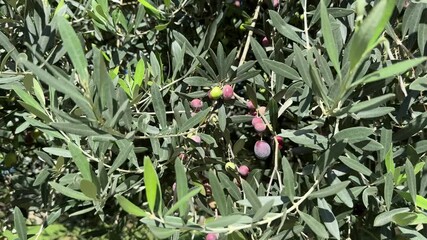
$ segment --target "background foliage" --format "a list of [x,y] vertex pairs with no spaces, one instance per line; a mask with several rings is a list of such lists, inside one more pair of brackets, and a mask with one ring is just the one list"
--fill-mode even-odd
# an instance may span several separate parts
[[[125,239],[203,239],[209,232],[222,239],[425,239],[427,235],[427,193],[426,138],[427,116],[424,93],[427,88],[427,4],[425,0],[333,1],[244,1],[166,0],[112,1],[100,0],[76,1],[2,0],[0,4],[1,23],[0,44],[0,153],[1,183],[0,198],[1,236],[10,239],[92,238]],[[234,99],[210,99],[207,94],[212,87],[234,86]],[[272,148],[266,160],[254,156],[254,144],[262,139]],[[259,133],[252,126],[253,115],[260,117],[268,129]],[[193,110],[190,103],[195,97],[203,100],[201,109]],[[242,164],[250,167],[248,177],[237,170]],[[248,109],[247,101],[253,102],[255,110]]]

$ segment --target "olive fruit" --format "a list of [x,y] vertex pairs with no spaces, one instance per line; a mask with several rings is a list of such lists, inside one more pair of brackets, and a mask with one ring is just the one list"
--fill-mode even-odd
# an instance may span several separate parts
[[262,140],[260,140],[256,142],[254,146],[254,152],[256,157],[262,160],[266,159],[270,156],[271,152],[271,148],[269,144],[266,142]]
[[249,167],[248,167],[245,165],[241,165],[238,170],[239,174],[243,177],[249,176],[248,175],[250,170]]
[[226,171],[235,171],[236,169],[236,165],[232,162],[227,162],[225,166]]
[[193,110],[193,111],[197,111],[201,109],[203,105],[203,102],[199,99],[195,98],[197,99],[193,99],[190,103],[190,105]]
[[255,130],[259,133],[263,133],[266,129],[266,125],[262,122],[260,123],[256,123],[254,126]]
[[255,127],[256,124],[259,123],[263,123],[263,121],[261,117],[254,117],[252,120],[252,125]]
[[214,233],[208,233],[205,238],[205,240],[217,240],[218,238],[218,234]]
[[212,88],[209,93],[209,97],[214,100],[216,100],[220,98],[222,96],[223,92],[221,88],[217,86],[213,88]]
[[264,47],[266,47],[270,45],[270,42],[268,38],[266,37],[264,37],[261,42]]
[[233,98],[234,92],[233,87],[227,84],[227,85],[224,86],[222,90],[223,92],[223,96],[224,100],[231,100]]

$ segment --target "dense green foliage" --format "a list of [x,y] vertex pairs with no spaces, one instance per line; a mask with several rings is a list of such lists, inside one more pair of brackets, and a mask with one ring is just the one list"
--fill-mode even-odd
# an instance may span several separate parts
[[118,1],[96,0],[0,0],[0,236],[9,239],[94,239],[419,239],[427,239],[427,141],[425,137],[427,124],[426,98],[427,82],[427,0],[364,0],[280,1],[158,0]]

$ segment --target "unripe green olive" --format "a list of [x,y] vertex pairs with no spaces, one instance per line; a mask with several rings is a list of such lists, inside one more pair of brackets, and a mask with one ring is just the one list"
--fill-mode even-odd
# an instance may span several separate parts
[[232,162],[227,162],[225,166],[226,171],[235,171],[236,169],[236,165]]
[[212,88],[209,94],[211,99],[215,100],[219,99],[222,95],[222,93],[223,93],[221,88],[217,86],[213,88]]

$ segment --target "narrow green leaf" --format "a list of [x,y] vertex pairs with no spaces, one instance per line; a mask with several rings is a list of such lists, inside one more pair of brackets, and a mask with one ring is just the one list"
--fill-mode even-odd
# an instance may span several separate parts
[[354,87],[360,84],[364,84],[373,82],[398,75],[403,73],[412,68],[419,65],[425,61],[427,60],[427,57],[421,57],[419,58],[406,60],[401,62],[390,65],[367,75],[360,79],[354,82],[351,86]]
[[300,211],[298,212],[303,221],[305,222],[316,235],[322,238],[328,239],[329,237],[329,235],[327,231],[324,226],[313,217],[303,212]]
[[26,92],[20,87],[18,85],[14,85],[12,88],[15,92],[23,101],[24,102],[18,101],[18,102],[31,113],[32,113],[38,117],[42,120],[46,122],[51,122],[51,120],[47,114],[46,116],[45,110],[41,106],[31,95]]
[[70,81],[64,81],[60,78],[59,80],[51,75],[38,66],[28,61],[23,61],[23,64],[31,71],[38,76],[40,80],[57,90],[69,96],[86,115],[89,120],[95,120],[96,118],[93,112],[92,106],[87,100],[80,92],[77,87],[73,85]]
[[262,207],[258,209],[253,217],[253,222],[256,222],[264,218],[270,211],[273,206],[274,202],[274,200],[269,200],[268,202],[263,205],[262,206]]
[[[273,207],[278,206],[284,206],[290,202],[288,198],[281,196],[259,196],[258,198],[262,205],[264,205],[271,201],[273,201]],[[238,204],[247,207],[252,207],[251,203],[246,199],[241,200],[237,201]]]
[[[232,84],[236,84],[243,81],[248,80],[250,80],[255,77],[258,76],[261,71],[259,70],[253,70],[239,74],[230,82],[228,83]],[[270,70],[267,67],[268,71]]]
[[69,215],[67,216],[72,217],[88,213],[96,209],[95,208],[94,206],[91,207],[85,208],[69,214]]
[[14,227],[16,230],[18,234],[20,240],[25,240],[27,239],[27,235],[26,220],[23,215],[21,211],[18,207],[15,207],[14,210]]
[[206,223],[206,228],[214,229],[215,228],[220,228],[236,224],[248,224],[252,222],[252,218],[248,217],[250,216],[240,215],[232,215],[228,216],[222,216],[218,218],[211,222]]
[[255,191],[246,181],[242,179],[242,185],[245,196],[251,204],[251,205],[254,210],[254,211],[258,211],[262,206]]
[[92,181],[92,175],[89,161],[86,156],[82,153],[78,146],[70,141],[69,143],[68,141],[68,148],[72,156],[72,158],[77,167],[82,175],[84,179],[86,179],[90,181]]
[[[325,169],[332,165],[332,163],[338,159],[344,151],[344,150],[347,145],[347,142],[344,138],[344,141],[337,142],[328,149],[322,153],[316,163],[316,166],[314,171],[314,175],[317,176],[322,173]],[[316,142],[317,144],[317,140],[316,138]]]
[[162,95],[158,86],[154,83],[151,87],[152,101],[155,113],[162,129],[166,129],[167,127],[166,110]]
[[293,61],[298,70],[300,75],[302,76],[302,80],[309,86],[311,87],[312,83],[310,72],[309,66],[310,68],[310,66],[307,60],[304,56],[302,51],[298,46],[298,45],[294,43],[293,48],[294,46],[294,54],[295,56]]
[[72,156],[69,150],[64,149],[62,148],[50,147],[47,147],[43,148],[44,151],[55,156],[58,156],[67,158],[71,158]]
[[291,201],[293,201],[295,194],[295,187],[294,174],[291,166],[289,162],[285,156],[283,156],[282,159],[283,180],[284,186],[284,191],[286,196],[288,196]]
[[[186,173],[185,168],[182,162],[178,157],[175,161],[175,167],[174,165],[176,176],[176,189],[178,200],[182,199],[188,192],[188,182]],[[188,205],[187,204],[183,204],[179,207],[180,215],[180,216],[184,216],[186,213],[188,209]]]
[[[1,45],[3,49],[5,49],[8,54],[8,55],[12,56],[12,58],[16,61],[18,57],[19,52],[18,52],[16,47],[10,42],[10,37],[5,35],[4,33],[0,31],[0,45]],[[0,70],[4,70],[2,68]],[[1,67],[3,66],[0,66]]]
[[[410,236],[410,239],[417,240],[427,240],[427,238],[424,233],[424,236],[421,231],[417,231],[416,228],[401,227],[397,227],[398,231],[401,231],[403,236]],[[420,0],[419,1],[424,1],[426,4],[427,2],[427,0]],[[411,0],[413,1],[417,1],[418,0]]]
[[202,187],[198,186],[200,187],[195,187],[189,192],[184,196],[177,201],[165,214],[165,216],[173,214],[177,209],[182,207],[184,205],[188,205],[188,201],[193,197],[199,193],[201,191]]
[[217,76],[215,72],[211,66],[203,57],[197,56],[197,60],[201,63],[206,70],[209,75],[205,74],[203,74],[207,76],[205,77],[209,77],[210,76],[212,80],[216,80],[217,78]]
[[97,188],[94,183],[91,182],[91,181],[84,179],[82,179],[80,183],[80,188],[83,193],[84,194],[88,197],[94,199],[98,198],[97,197]]
[[214,83],[206,78],[204,77],[196,76],[192,76],[194,77],[189,77],[184,79],[183,81],[190,86],[195,86],[210,87],[214,85]]
[[[427,210],[427,199],[422,196],[418,195],[416,195],[416,206],[421,208],[425,210]],[[397,190],[398,194],[403,197],[406,201],[412,201],[412,197],[410,193],[408,192],[401,191]]]
[[120,149],[119,153],[113,162],[112,166],[111,167],[108,172],[109,176],[111,174],[123,164],[129,157],[131,152],[134,148],[133,143],[127,140],[121,140],[124,141],[126,143],[126,147],[124,149]]
[[331,101],[328,95],[328,90],[325,81],[322,79],[318,70],[318,67],[314,65],[315,64],[311,61],[311,57],[307,59],[310,63],[309,71],[312,82],[311,87],[313,90],[316,96],[324,102],[327,108],[328,107],[329,108]]
[[96,85],[97,90],[100,102],[101,112],[105,110],[108,112],[107,119],[112,117],[114,113],[114,108],[113,104],[114,96],[114,89],[115,87],[112,80],[109,75],[107,68],[104,61],[104,58],[100,50],[96,48],[93,49],[94,54],[93,59],[94,64],[93,79]]
[[350,113],[357,113],[363,110],[372,109],[373,109],[386,102],[394,98],[396,94],[390,93],[378,97],[372,98],[368,100],[357,103],[351,106],[349,110],[347,111]]
[[409,89],[417,91],[426,91],[427,89],[427,77],[420,77],[418,78],[410,84]]
[[242,196],[241,190],[236,184],[230,180],[229,176],[224,173],[220,172],[218,172],[218,177],[221,183],[234,200],[241,200],[242,198],[241,194]]
[[399,213],[395,214],[392,218],[393,222],[400,226],[414,225],[423,224],[427,224],[427,215],[426,215],[422,213],[416,213],[406,212],[404,213]]
[[387,210],[390,210],[390,208],[392,201],[394,188],[394,184],[393,181],[394,177],[392,173],[390,172],[388,172],[385,176],[384,195],[384,200]]
[[39,102],[42,106],[45,106],[46,104],[45,96],[44,95],[43,90],[39,82],[35,79],[33,79],[33,87],[34,93]]
[[372,139],[368,138],[367,139],[362,141],[351,144],[350,144],[353,148],[358,149],[365,151],[378,151],[384,148],[380,143]]
[[[266,73],[270,74],[270,70],[266,65],[264,62],[264,59],[268,59],[268,57],[264,49],[261,45],[256,39],[252,38],[250,42],[252,51],[255,56],[256,59],[261,67]],[[239,71],[241,71],[240,66],[238,70]],[[238,72],[238,76],[240,74],[242,73]],[[248,72],[244,70],[243,75],[244,73],[244,72]],[[242,64],[241,68],[243,66]],[[248,68],[247,70],[249,70]]]
[[79,39],[73,28],[70,24],[65,18],[61,16],[57,16],[58,29],[60,33],[62,41],[64,42],[64,46],[73,64],[73,65],[80,77],[81,83],[85,90],[89,92],[89,81],[88,64]]
[[218,110],[218,123],[221,131],[224,132],[226,128],[227,124],[227,116],[226,112],[225,105],[222,105]]
[[409,192],[411,196],[412,200],[413,203],[416,204],[417,189],[416,188],[416,182],[413,165],[409,159],[407,159],[405,163],[405,170],[407,177],[407,184]]
[[127,98],[126,100],[122,102],[121,106],[119,108],[114,114],[114,115],[111,119],[106,121],[105,126],[111,128],[115,129],[114,128],[118,122],[121,118],[123,116],[124,116],[129,109],[129,101]]
[[359,172],[367,176],[370,176],[372,173],[372,171],[368,168],[362,164],[358,161],[348,157],[342,156],[338,158],[348,167],[352,169],[357,172]]
[[[420,54],[424,56],[427,54],[426,48],[425,48],[427,44],[427,24],[424,19],[427,17],[426,13],[425,12],[426,6],[424,3],[424,7],[420,20],[417,25],[417,42],[420,50]],[[426,4],[427,2],[427,1],[423,0],[425,1]]]
[[143,6],[151,12],[159,19],[163,13],[162,11],[158,10],[159,9],[149,3],[148,1],[144,0],[138,0]]
[[45,182],[48,179],[49,175],[50,174],[48,169],[46,168],[45,168],[40,171],[40,172],[37,176],[32,186],[38,186]]
[[84,194],[80,192],[76,191],[72,189],[61,185],[55,182],[49,182],[49,183],[55,190],[64,195],[68,197],[73,198],[78,200],[89,201],[93,200],[92,198],[88,197]]
[[248,84],[245,86],[246,94],[248,98],[253,104],[256,109],[258,107],[258,103],[256,91],[251,85]]
[[380,142],[384,147],[383,149],[379,151],[379,159],[382,163],[384,161],[385,157],[388,152],[391,147],[392,149],[392,133],[393,133],[391,129],[384,127],[382,127],[381,130],[381,137]]
[[338,48],[334,38],[329,17],[327,10],[327,8],[324,1],[322,0],[320,4],[321,4],[320,10],[321,18],[321,28],[324,40],[324,46],[325,46],[328,53],[330,59],[337,73],[339,74],[341,73],[339,61],[338,56]]
[[378,118],[386,115],[396,110],[395,109],[394,107],[378,107],[374,109],[370,109],[365,111],[361,111],[356,114],[356,117],[360,119],[367,119]]
[[148,213],[137,206],[124,197],[120,195],[116,195],[115,197],[118,201],[119,205],[127,212],[133,215],[140,217],[144,217],[148,215]]
[[392,173],[394,175],[395,168],[395,164],[393,158],[393,153],[392,148],[389,148],[389,151],[386,153],[385,158],[385,164],[387,171],[388,172]]
[[199,112],[183,124],[180,128],[179,132],[182,133],[189,130],[190,129],[198,124],[199,124],[206,119],[206,117],[211,110],[210,108],[204,110]]
[[345,181],[343,182],[337,183],[321,189],[310,194],[309,199],[320,198],[324,198],[328,196],[334,195],[336,194],[347,187],[350,183],[350,181]]
[[43,112],[40,111],[32,105],[26,103],[18,100],[18,103],[24,107],[28,112],[33,114],[42,120],[47,123],[51,122],[51,120],[48,115],[47,115]]
[[327,201],[323,198],[318,198],[317,201],[319,208],[319,215],[330,234],[337,239],[340,239],[340,231],[338,223]]
[[400,208],[396,209],[392,209],[394,210],[384,212],[376,216],[376,217],[374,221],[374,227],[384,226],[392,221],[392,217],[397,214],[399,213],[408,212],[409,210],[409,208]]
[[393,133],[393,141],[400,141],[409,138],[423,129],[427,126],[427,112],[423,112],[425,113],[420,114],[410,121],[407,125],[396,132]]
[[212,189],[212,193],[213,197],[222,216],[227,216],[228,214],[228,209],[227,204],[226,197],[224,193],[223,188],[213,171],[209,171],[208,178]]
[[262,60],[265,62],[266,66],[279,75],[289,79],[296,80],[302,80],[297,71],[292,68],[284,63],[279,62],[272,60],[266,59]]
[[364,127],[354,127],[350,128],[344,129],[336,133],[333,138],[334,138],[336,142],[342,141],[342,140],[346,139],[351,143],[357,142],[363,140],[364,140],[369,136],[373,134],[374,130],[375,129]]
[[144,157],[144,181],[146,189],[145,188],[148,205],[152,213],[161,212],[162,210],[162,194],[161,192],[159,179],[156,171],[149,157]]
[[144,79],[145,73],[145,63],[143,59],[140,59],[137,64],[134,76],[133,88],[139,87],[142,86],[142,83]]
[[173,235],[179,231],[177,229],[173,229],[162,227],[158,227],[149,225],[148,227],[155,237],[159,239],[165,239],[169,238]]
[[349,55],[350,67],[351,73],[355,68],[358,65],[362,62],[368,52],[369,52],[374,48],[378,38],[384,29],[394,9],[396,0],[384,0],[378,2],[370,12],[368,16],[364,19],[362,24],[359,29],[357,29],[351,40],[350,51]]
[[285,22],[278,12],[271,10],[269,10],[270,19],[271,19],[273,27],[275,27],[279,33],[288,38],[302,45],[305,45],[305,43],[291,27],[290,25]]
[[44,113],[44,110],[40,105],[31,95],[26,92],[20,87],[18,85],[14,85],[13,88],[13,89],[18,96],[26,103],[37,109],[39,111],[43,113]]

